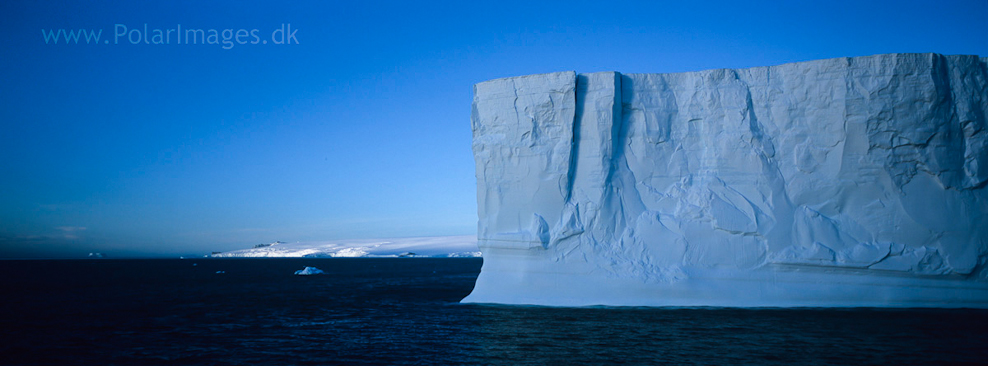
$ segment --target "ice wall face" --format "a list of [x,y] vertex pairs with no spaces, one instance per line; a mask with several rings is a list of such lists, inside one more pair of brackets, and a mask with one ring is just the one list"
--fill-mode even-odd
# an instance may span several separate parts
[[472,118],[478,185],[478,240],[486,261],[473,293],[463,301],[554,305],[875,306],[949,306],[988,307],[988,119],[988,73],[985,58],[928,54],[889,54],[866,57],[841,58],[738,70],[725,69],[673,74],[555,73],[494,80],[476,84]]

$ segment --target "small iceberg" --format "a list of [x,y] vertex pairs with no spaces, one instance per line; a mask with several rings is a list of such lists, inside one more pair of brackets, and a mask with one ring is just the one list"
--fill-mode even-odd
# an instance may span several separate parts
[[304,269],[295,271],[294,275],[311,275],[324,274],[324,271],[321,270],[315,267],[311,267],[307,266]]

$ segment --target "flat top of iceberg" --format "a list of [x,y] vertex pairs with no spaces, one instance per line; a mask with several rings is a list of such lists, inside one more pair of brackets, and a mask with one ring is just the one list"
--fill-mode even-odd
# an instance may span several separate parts
[[[903,56],[927,56],[932,57],[940,54],[928,52],[926,53],[899,53],[877,54],[865,56],[835,57],[836,58],[818,59],[783,63],[779,64],[750,67],[736,68],[721,68],[705,69],[692,71],[665,73],[660,72],[652,73],[629,73],[623,72],[620,74],[629,75],[670,75],[700,73],[722,70],[751,70],[782,66],[818,64],[823,64],[846,61],[853,59],[858,60],[884,58],[889,58]],[[475,87],[482,84],[489,83],[496,83],[508,80],[518,80],[532,78],[552,78],[565,77],[568,75],[575,75],[577,71],[561,71],[554,72],[505,77],[487,80],[475,84]],[[950,57],[968,57],[978,59],[988,59],[975,55],[944,55]]]

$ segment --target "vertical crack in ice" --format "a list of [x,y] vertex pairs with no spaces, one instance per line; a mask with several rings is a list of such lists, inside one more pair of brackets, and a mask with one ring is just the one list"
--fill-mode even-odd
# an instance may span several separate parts
[[[585,107],[586,92],[584,89],[581,93],[581,87],[586,89],[586,81],[581,81],[581,76],[577,73],[575,81],[574,101],[575,105],[574,117],[572,122],[571,148],[568,175],[568,180],[565,195],[565,202],[570,203],[572,199],[573,190],[577,174],[580,143],[580,137],[581,119],[583,115]],[[581,99],[581,94],[584,96]]]

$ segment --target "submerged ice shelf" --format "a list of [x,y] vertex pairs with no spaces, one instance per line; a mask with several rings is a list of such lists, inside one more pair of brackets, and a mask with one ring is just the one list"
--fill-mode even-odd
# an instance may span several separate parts
[[674,74],[552,73],[492,80],[475,85],[472,117],[473,143],[478,184],[478,242],[485,260],[474,290],[463,302],[557,305],[988,307],[988,124],[988,58],[932,54],[889,54],[873,56],[829,59],[739,70],[723,69]]

